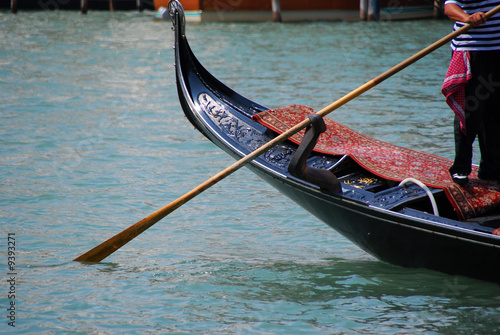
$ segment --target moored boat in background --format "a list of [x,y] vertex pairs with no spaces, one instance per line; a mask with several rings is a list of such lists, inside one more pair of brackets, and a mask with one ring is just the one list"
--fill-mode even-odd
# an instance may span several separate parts
[[[367,1],[351,0],[344,1],[340,0],[294,0],[290,1],[282,1],[279,6],[281,21],[303,21],[334,20],[357,21],[361,19],[370,19],[393,20],[431,18],[435,15],[435,7],[433,3],[425,0],[404,0],[395,2],[374,0]],[[185,10],[186,20],[190,22],[215,21],[230,22],[273,21],[273,12],[277,11],[273,6],[273,0],[225,0],[211,1],[205,0],[182,0],[181,2]],[[155,9],[166,8],[169,0],[154,0]]]

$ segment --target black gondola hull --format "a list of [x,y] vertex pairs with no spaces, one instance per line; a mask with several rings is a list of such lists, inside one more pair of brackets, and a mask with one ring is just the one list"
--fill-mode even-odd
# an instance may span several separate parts
[[[500,237],[471,229],[453,220],[414,211],[400,212],[381,207],[356,195],[358,191],[347,188],[340,194],[327,192],[287,173],[287,164],[297,148],[293,143],[283,143],[249,163],[248,167],[265,181],[368,253],[385,262],[405,267],[427,268],[450,274],[467,276],[500,283],[500,269],[493,264],[500,264]],[[274,134],[251,119],[252,115],[268,109],[236,93],[212,76],[198,61],[191,50],[184,32],[182,7],[174,0],[168,8],[174,22],[176,38],[175,46],[177,87],[182,108],[189,121],[214,144],[238,160],[273,138]]]

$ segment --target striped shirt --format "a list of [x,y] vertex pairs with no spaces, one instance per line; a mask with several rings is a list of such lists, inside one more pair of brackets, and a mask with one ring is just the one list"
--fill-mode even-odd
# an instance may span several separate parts
[[[500,50],[500,14],[497,14],[488,20],[487,19],[486,23],[470,30],[454,39],[451,44],[451,49],[458,51],[477,51]],[[485,13],[499,5],[500,5],[500,0],[446,0],[444,5],[451,4],[455,4],[461,8],[466,13],[470,15],[476,12],[483,12]],[[455,32],[466,24],[461,22],[456,22],[454,26]]]

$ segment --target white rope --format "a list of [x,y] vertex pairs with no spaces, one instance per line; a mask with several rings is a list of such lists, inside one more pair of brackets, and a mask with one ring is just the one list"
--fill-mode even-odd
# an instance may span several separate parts
[[427,194],[431,202],[434,213],[434,215],[439,216],[439,213],[435,199],[432,193],[427,186],[420,181],[416,179],[412,178],[406,178],[398,185],[403,187],[406,183],[411,182],[421,187]]

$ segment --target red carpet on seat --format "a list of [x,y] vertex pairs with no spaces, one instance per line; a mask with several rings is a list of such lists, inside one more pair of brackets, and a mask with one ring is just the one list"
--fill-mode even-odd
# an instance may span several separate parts
[[[383,178],[396,181],[401,181],[409,177],[417,179],[429,186],[443,189],[454,208],[460,220],[472,218],[480,215],[484,215],[500,205],[500,184],[477,179],[477,167],[473,166],[468,185],[462,187],[454,183],[451,179],[448,170],[453,162],[449,159],[380,141],[359,133],[328,118],[324,118],[328,130],[321,135],[315,148],[316,152],[332,155],[348,155],[364,168],[376,175]],[[255,121],[278,133],[282,133],[305,119],[309,115],[315,113],[314,109],[301,105],[293,105],[259,113],[252,117]],[[304,134],[303,130],[289,139],[299,145]]]

